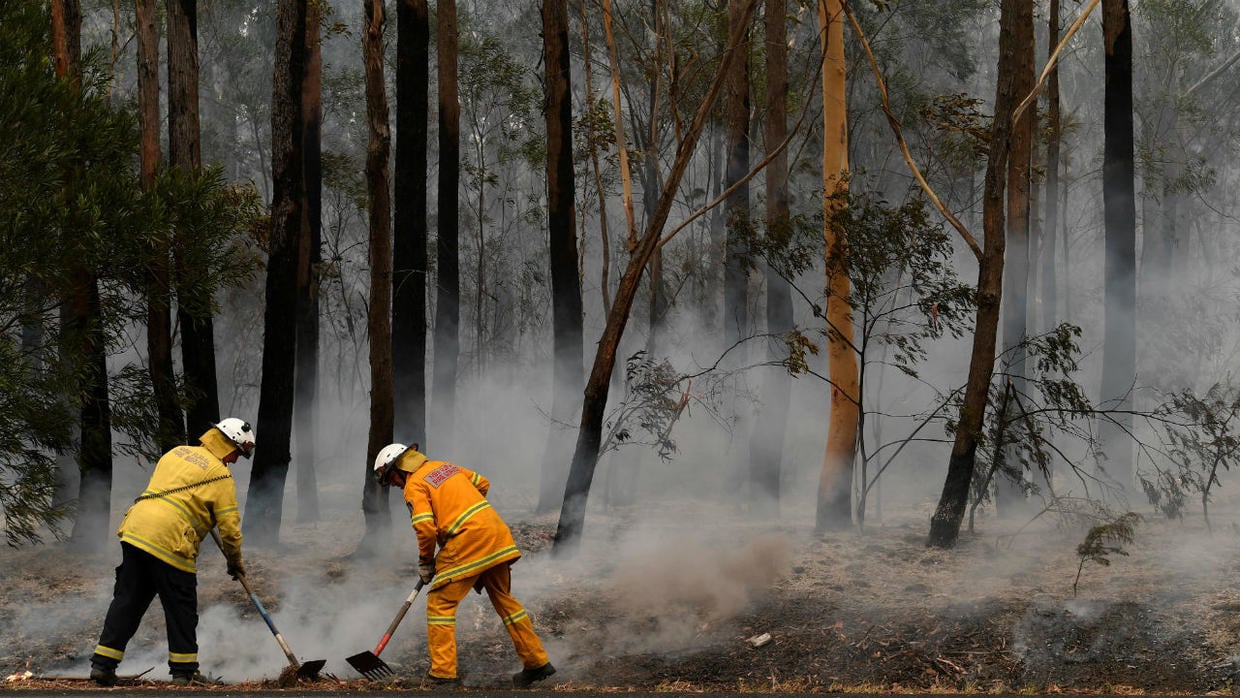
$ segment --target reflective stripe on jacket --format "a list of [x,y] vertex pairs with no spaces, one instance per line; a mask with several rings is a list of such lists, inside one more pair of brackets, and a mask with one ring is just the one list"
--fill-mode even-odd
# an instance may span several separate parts
[[208,535],[211,528],[218,525],[226,559],[241,561],[241,540],[240,521],[234,481],[228,466],[220,460],[235,448],[212,437],[218,432],[212,430],[203,436],[203,447],[179,446],[166,453],[159,461],[142,496],[129,509],[117,532],[121,540],[141,549],[178,569],[194,573],[201,540]]
[[[475,472],[446,461],[430,461],[422,454],[411,450],[402,457],[401,469],[410,472],[404,488],[404,497],[411,512],[411,523],[418,537],[420,559],[424,561],[435,560],[436,572],[431,588],[437,588],[455,579],[475,576],[485,570],[500,564],[512,562],[521,556],[507,525],[485,499],[489,486],[487,479]],[[439,553],[434,555],[438,543]]]

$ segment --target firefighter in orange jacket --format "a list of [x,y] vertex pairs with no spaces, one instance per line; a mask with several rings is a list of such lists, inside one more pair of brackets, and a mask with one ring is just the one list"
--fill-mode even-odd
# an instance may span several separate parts
[[218,525],[228,572],[235,580],[244,573],[241,551],[240,519],[234,482],[229,466],[241,456],[249,458],[254,447],[254,435],[249,424],[238,418],[225,418],[202,435],[198,447],[178,446],[160,458],[146,488],[128,511],[118,531],[122,549],[122,563],[116,570],[114,596],[106,616],[101,636],[92,656],[91,680],[106,687],[117,683],[116,670],[151,601],[158,595],[164,610],[168,636],[169,664],[174,684],[183,685],[203,680],[198,671],[196,632],[197,621],[196,564],[200,541]]
[[434,684],[458,684],[455,622],[457,607],[470,589],[485,590],[507,630],[525,668],[513,676],[514,687],[524,688],[555,673],[527,612],[511,593],[510,567],[521,555],[506,524],[486,500],[489,481],[479,474],[446,461],[432,461],[417,450],[417,443],[410,447],[397,443],[384,447],[375,458],[374,473],[381,486],[401,486],[419,544],[419,577],[429,588],[426,604],[430,666],[428,677]]

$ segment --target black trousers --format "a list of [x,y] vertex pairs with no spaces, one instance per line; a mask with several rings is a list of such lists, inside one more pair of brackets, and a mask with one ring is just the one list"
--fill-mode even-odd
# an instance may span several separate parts
[[176,568],[140,549],[122,541],[122,563],[117,567],[113,599],[108,610],[98,645],[92,657],[92,665],[115,668],[123,657],[126,645],[136,632],[145,613],[154,597],[159,595],[166,621],[170,669],[173,674],[191,674],[198,669],[196,630],[198,620],[196,586],[196,575]]

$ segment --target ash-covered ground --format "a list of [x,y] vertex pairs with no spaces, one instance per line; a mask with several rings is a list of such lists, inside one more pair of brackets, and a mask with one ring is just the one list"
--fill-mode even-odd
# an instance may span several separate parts
[[[774,525],[715,504],[641,507],[592,512],[580,554],[567,561],[551,555],[555,517],[504,511],[525,556],[513,569],[514,592],[528,608],[559,672],[548,683],[559,689],[811,691],[1064,692],[1230,693],[1240,630],[1240,531],[1225,507],[1211,508],[1211,534],[1199,514],[1176,522],[1146,512],[1133,541],[1109,556],[1110,565],[1086,562],[1073,595],[1085,527],[1045,517],[1007,520],[983,517],[953,551],[925,547],[930,501],[855,531],[815,535],[811,516],[782,515]],[[391,684],[370,684],[350,668],[344,657],[372,648],[416,581],[412,534],[396,514],[392,543],[378,560],[353,556],[362,528],[360,513],[354,519],[286,524],[279,549],[246,548],[250,581],[299,658],[329,660],[317,688],[351,690],[416,686],[427,667],[423,603],[418,599],[383,655],[398,673]],[[0,553],[0,676],[32,671],[32,678],[0,684],[0,689],[76,686],[51,677],[84,676],[108,604],[119,545],[91,554],[56,543]],[[270,686],[287,661],[240,586],[226,576],[221,556],[207,542],[202,551],[199,576],[201,670],[233,685]],[[466,688],[503,688],[520,665],[486,597],[470,595],[458,615],[460,667]],[[157,682],[167,680],[162,612],[155,603],[130,647],[120,671]],[[771,639],[755,647],[749,640],[764,634]]]

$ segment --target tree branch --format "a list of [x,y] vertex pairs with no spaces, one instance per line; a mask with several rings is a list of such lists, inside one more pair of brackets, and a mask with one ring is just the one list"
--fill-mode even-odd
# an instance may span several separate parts
[[903,136],[901,125],[891,109],[886,85],[871,48],[847,1],[844,1],[843,7],[866,53],[875,76],[881,99],[881,107],[897,139],[899,147],[909,168],[923,191],[945,218],[955,227],[977,259],[982,259],[982,250],[975,238],[958,218],[947,209],[925,179],[912,157],[911,153]]

